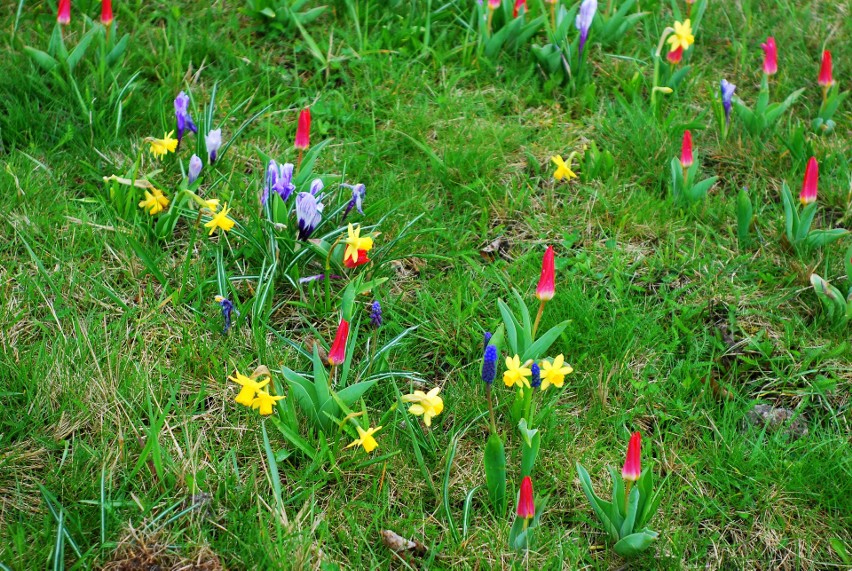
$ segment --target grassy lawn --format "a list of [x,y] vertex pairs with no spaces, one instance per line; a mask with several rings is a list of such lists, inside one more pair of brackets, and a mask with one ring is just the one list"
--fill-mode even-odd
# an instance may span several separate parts
[[[661,34],[688,7],[682,1],[642,0],[631,11],[645,13],[634,26],[601,45],[593,29],[585,49],[586,80],[562,83],[544,75],[529,46],[546,43],[546,25],[521,46],[487,57],[477,45],[476,0],[329,0],[316,18],[296,23],[281,2],[269,2],[277,19],[258,14],[263,2],[116,2],[112,43],[129,33],[124,56],[107,67],[99,34],[72,71],[43,71],[24,46],[46,51],[56,24],[56,4],[21,0],[0,14],[0,404],[0,568],[389,569],[852,569],[852,474],[849,323],[832,319],[808,281],[814,271],[847,294],[847,237],[818,248],[794,248],[784,237],[783,181],[798,195],[810,155],[819,161],[818,229],[849,227],[852,214],[852,114],[847,100],[834,115],[835,131],[821,136],[811,129],[823,97],[816,80],[823,48],[832,50],[839,89],[849,86],[852,36],[849,5],[809,0],[710,2],[682,63],[661,61],[662,78],[689,65],[683,80],[651,108],[655,50]],[[482,369],[483,335],[500,327],[499,298],[513,306],[515,288],[534,314],[542,255],[549,244],[556,250],[556,294],[545,310],[540,331],[569,320],[547,355],[563,354],[573,370],[537,422],[542,445],[532,475],[537,499],[547,499],[528,551],[508,545],[520,477],[522,439],[509,415],[514,393],[498,378],[493,387],[498,428],[506,444],[508,511],[496,516],[486,493],[482,454],[490,431]],[[321,432],[311,425],[285,382],[283,368],[314,375],[304,349],[333,343],[348,282],[355,275],[379,282],[355,299],[349,382],[377,380],[362,399],[372,426],[383,425],[375,452],[347,448],[361,414]],[[599,494],[609,494],[608,466],[620,469],[631,432],[643,433],[643,466],[652,469],[662,502],[649,525],[660,537],[635,559],[621,559],[585,498],[575,464],[585,465]],[[258,204],[268,160],[298,162],[293,143],[299,111],[310,105],[314,176],[325,181],[327,223],[307,242],[295,240],[295,218],[275,227]],[[136,206],[145,191],[103,177],[147,178],[175,202],[192,152],[205,159],[197,194],[227,201],[237,228],[211,234],[189,200],[173,229],[156,236],[158,220]],[[773,102],[806,88],[775,126],[753,135],[736,112],[725,138],[713,113],[722,77],[737,85],[736,96],[753,108],[762,85],[762,42],[771,34],[778,45],[778,72],[768,80]],[[378,231],[370,265],[336,271],[347,278],[299,283],[299,279],[326,271],[324,253],[347,221]],[[691,130],[700,178],[719,177],[705,198],[688,205],[671,197],[671,162],[680,155],[683,130]],[[227,378],[265,365],[282,400],[270,419],[234,402],[240,387]],[[145,140],[175,129],[173,99],[185,90],[200,133],[186,134],[177,152],[156,160]],[[100,1],[75,0],[63,37],[70,51],[99,22]],[[427,429],[398,395],[440,386],[445,408]],[[789,409],[805,435],[752,423],[748,414],[759,404]],[[755,218],[748,242],[738,240],[736,200],[746,186]],[[397,557],[382,542],[382,529],[422,543],[427,552]],[[363,213],[340,214],[351,192],[337,183],[366,184]],[[578,179],[555,181],[551,156],[572,154]],[[213,165],[206,158],[203,134],[215,125],[226,143]],[[216,294],[229,296],[240,312],[226,335]],[[371,331],[367,307],[380,299],[384,325]],[[503,248],[496,256],[481,251],[497,240]],[[538,0],[529,0],[531,19],[543,10]],[[132,197],[122,205],[109,189]],[[593,148],[612,159],[590,160]],[[612,9],[601,0],[597,18]]]

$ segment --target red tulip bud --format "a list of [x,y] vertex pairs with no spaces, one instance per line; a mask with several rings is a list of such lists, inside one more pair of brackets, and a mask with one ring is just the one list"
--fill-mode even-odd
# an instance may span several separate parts
[[542,301],[549,301],[554,297],[555,291],[555,254],[552,246],[548,246],[543,258],[541,274],[536,291],[536,297]]
[[683,136],[680,162],[681,162],[683,168],[689,168],[693,163],[692,138],[690,130],[685,130]]
[[62,25],[66,25],[70,23],[70,13],[71,7],[70,0],[59,0],[57,18],[57,22]]
[[329,352],[328,359],[329,363],[333,366],[342,364],[345,360],[346,356],[346,345],[349,329],[349,324],[346,320],[341,319],[331,348]]
[[520,489],[520,493],[517,508],[517,516],[526,519],[534,517],[535,511],[532,482],[530,477],[526,476],[522,481]]
[[310,108],[305,108],[300,113],[298,120],[298,125],[295,140],[295,149],[306,150],[310,145],[310,131],[311,117]]
[[631,436],[629,443],[625,463],[622,472],[622,476],[624,480],[635,482],[639,479],[641,472],[641,436],[640,432],[634,432]]
[[111,0],[102,0],[102,6],[101,21],[103,25],[108,27],[113,21],[113,17],[112,4]]
[[806,205],[816,201],[817,197],[818,177],[818,164],[815,157],[811,157],[806,167],[801,193],[799,198],[802,205]]
[[818,84],[825,87],[829,87],[833,84],[832,67],[832,60],[831,51],[825,50],[822,56],[821,68],[819,73]]

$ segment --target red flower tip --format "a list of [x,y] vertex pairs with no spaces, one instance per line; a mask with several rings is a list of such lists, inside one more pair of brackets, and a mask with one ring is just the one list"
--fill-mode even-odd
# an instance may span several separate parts
[[328,361],[333,366],[341,364],[345,361],[346,345],[349,329],[349,324],[346,320],[341,319],[331,348],[329,352]]
[[679,63],[682,59],[683,53],[683,46],[679,46],[674,50],[668,52],[666,57],[669,62],[675,64]]
[[639,479],[641,472],[641,435],[639,431],[632,433],[629,443],[625,463],[622,472],[622,476],[624,480],[635,482]]
[[517,516],[526,519],[534,517],[535,513],[535,507],[534,503],[532,482],[530,477],[526,476],[522,481],[520,489],[520,493],[517,508]]
[[62,25],[66,25],[70,23],[70,13],[71,7],[70,0],[59,0],[57,18],[57,22]]
[[514,5],[513,14],[513,18],[517,18],[520,12],[520,10],[522,7],[525,13],[527,11],[526,0],[516,0]]
[[690,130],[685,130],[683,136],[680,162],[684,168],[689,168],[693,163],[692,138]]
[[815,157],[811,157],[808,162],[805,173],[802,188],[799,199],[803,206],[811,203],[817,200],[818,178],[818,164]]
[[825,87],[829,87],[833,84],[832,67],[832,60],[831,51],[825,50],[822,56],[821,68],[819,73],[818,84]]
[[552,246],[548,246],[543,258],[541,274],[536,291],[536,297],[542,301],[549,301],[555,296],[555,254]]
[[112,4],[111,0],[102,0],[102,6],[101,21],[104,26],[109,26],[113,21],[113,17]]
[[295,149],[306,150],[310,145],[310,130],[311,118],[310,107],[304,109],[300,112],[295,140]]
[[368,250],[357,250],[357,258],[354,262],[350,257],[344,259],[344,266],[348,268],[354,268],[365,264],[369,262],[368,254]]
[[761,46],[764,52],[764,59],[763,70],[766,75],[772,75],[777,73],[777,50],[774,37],[770,36]]

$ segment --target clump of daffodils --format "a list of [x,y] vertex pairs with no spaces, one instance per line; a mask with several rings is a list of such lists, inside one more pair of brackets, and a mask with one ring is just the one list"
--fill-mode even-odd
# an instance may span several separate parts
[[441,413],[444,407],[443,400],[438,394],[442,389],[439,387],[435,387],[427,393],[416,389],[412,394],[402,395],[401,400],[407,403],[413,403],[408,412],[416,416],[422,416],[425,426],[430,427],[433,418]]
[[558,388],[563,388],[565,376],[573,372],[573,368],[565,362],[563,353],[553,358],[546,358],[537,363],[531,359],[522,364],[518,355],[505,358],[506,369],[503,374],[503,381],[507,387],[535,388],[539,387],[543,391],[552,385]]
[[242,386],[241,390],[234,401],[240,404],[258,410],[262,416],[270,416],[273,412],[273,407],[281,400],[285,398],[283,395],[271,395],[265,388],[271,381],[270,376],[263,379],[259,378],[264,375],[254,375],[249,378],[238,371],[228,379]]

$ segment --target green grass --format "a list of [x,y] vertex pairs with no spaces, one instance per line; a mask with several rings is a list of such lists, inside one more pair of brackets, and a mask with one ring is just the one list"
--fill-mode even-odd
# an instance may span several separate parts
[[[620,466],[629,431],[643,430],[646,462],[663,482],[663,502],[651,525],[662,536],[635,568],[820,569],[851,564],[838,545],[852,552],[849,328],[832,328],[807,282],[810,269],[840,284],[847,239],[801,259],[782,247],[781,181],[797,190],[806,164],[782,143],[798,125],[808,127],[821,99],[815,79],[823,40],[829,38],[840,87],[848,85],[852,24],[843,5],[794,0],[710,4],[690,57],[691,71],[676,93],[663,97],[660,120],[648,111],[653,48],[672,15],[668,2],[641,1],[649,15],[612,50],[589,45],[596,96],[572,97],[544,82],[526,49],[491,62],[477,57],[464,27],[474,2],[338,1],[305,28],[328,62],[315,58],[297,27],[278,32],[241,12],[242,3],[116,2],[116,21],[132,38],[115,81],[103,87],[82,71],[76,78],[96,112],[82,117],[78,99],[29,63],[22,46],[45,48],[54,24],[54,5],[25,2],[15,32],[15,9],[1,16],[0,133],[0,400],[0,562],[13,569],[98,567],[149,549],[165,567],[196,558],[218,559],[225,568],[404,568],[381,543],[379,530],[390,529],[427,545],[426,568],[613,568],[623,565],[594,521],[573,467],[579,460],[602,488],[607,465]],[[373,457],[350,450],[315,463],[296,452],[268,421],[269,452],[281,455],[274,480],[258,415],[233,403],[232,371],[310,367],[282,338],[302,342],[315,331],[330,341],[337,318],[323,307],[320,288],[301,293],[276,280],[271,315],[254,320],[250,304],[260,269],[257,254],[231,235],[224,250],[226,271],[243,306],[243,320],[225,337],[217,304],[217,242],[200,235],[190,250],[192,220],[181,221],[173,239],[149,239],[144,216],[124,220],[104,198],[102,176],[127,172],[147,137],[173,128],[172,99],[180,89],[190,89],[198,116],[216,88],[216,123],[245,102],[223,125],[226,137],[269,104],[271,109],[249,125],[203,184],[233,203],[238,220],[252,217],[264,169],[259,153],[291,159],[297,109],[312,103],[314,144],[331,137],[316,171],[367,184],[364,224],[385,218],[379,242],[394,238],[411,218],[426,213],[392,255],[405,258],[379,291],[388,325],[379,334],[385,342],[409,327],[418,326],[390,355],[390,365],[442,386],[446,408],[427,435],[398,411],[390,416]],[[537,547],[525,558],[506,547],[511,521],[492,516],[482,487],[473,494],[466,535],[463,530],[465,498],[484,481],[481,463],[487,430],[480,372],[482,333],[498,325],[497,301],[516,287],[531,303],[545,244],[557,246],[557,292],[541,327],[572,321],[553,349],[574,366],[553,415],[542,426],[542,449],[534,474],[536,493],[549,496]],[[737,85],[737,94],[751,104],[759,88],[760,42],[771,32],[778,42],[780,73],[772,79],[773,100],[806,85],[806,93],[772,133],[755,140],[735,123],[728,141],[720,140],[709,106],[723,76]],[[850,115],[847,101],[833,136],[807,138],[820,163],[820,227],[849,225]],[[722,177],[704,202],[685,212],[668,198],[669,166],[685,126],[692,128],[704,175]],[[579,152],[592,141],[616,158],[612,176],[554,185],[549,156]],[[799,440],[744,425],[744,415],[757,402],[794,409],[810,428]],[[734,200],[742,185],[751,190],[760,232],[750,248],[737,245]],[[374,422],[397,400],[391,380],[379,382],[366,399]],[[505,420],[510,492],[514,498],[520,461],[518,437]],[[485,263],[478,250],[501,235],[509,241],[509,259]],[[98,2],[75,1],[68,42],[81,35],[81,12],[96,18]],[[137,73],[116,121],[114,96]],[[508,390],[494,386],[501,406],[511,401]],[[723,386],[727,399],[713,393],[709,378]],[[446,453],[459,432],[450,470]],[[138,241],[155,273],[133,249]],[[180,301],[169,296],[185,282]],[[458,529],[449,529],[447,505]],[[332,450],[347,439],[333,435]],[[404,394],[412,383],[395,381]]]

